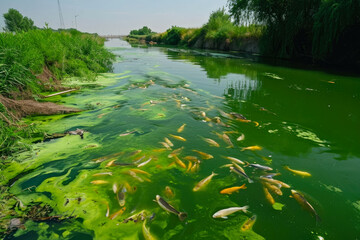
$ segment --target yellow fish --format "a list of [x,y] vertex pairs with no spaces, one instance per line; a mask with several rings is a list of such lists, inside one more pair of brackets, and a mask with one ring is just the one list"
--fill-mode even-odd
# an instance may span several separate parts
[[271,205],[272,205],[276,202],[275,201],[271,194],[269,193],[268,188],[264,187],[263,186],[264,193],[266,198]]
[[183,128],[187,125],[185,124],[184,124],[178,128],[177,131],[179,133],[180,133],[185,129]]
[[241,189],[245,189],[247,188],[244,183],[242,186],[237,186],[229,188],[224,189],[219,192],[222,194],[231,194],[236,191],[239,191]]
[[110,162],[106,164],[106,168],[107,167],[113,166],[115,161],[117,160],[115,159],[116,160],[111,160]]
[[261,177],[259,178],[263,181],[266,181],[272,184],[278,185],[282,185],[281,186],[286,188],[290,188],[291,187],[287,184],[281,181],[275,179],[263,177]]
[[246,231],[252,228],[253,225],[255,224],[257,216],[255,215],[254,215],[246,221],[241,227],[242,232],[243,231]]
[[228,135],[224,133],[222,136],[223,140],[230,146],[228,147],[234,147],[234,146],[230,139]]
[[168,157],[169,158],[171,158],[180,154],[180,153],[184,148],[185,147],[181,147],[177,149],[176,149],[169,154]]
[[258,150],[262,150],[262,147],[255,145],[256,146],[251,146],[242,148],[241,152],[242,151],[249,150],[254,151]]
[[188,156],[184,157],[184,159],[192,162],[197,162],[198,160],[198,158],[194,156]]
[[173,144],[169,139],[165,137],[164,139],[168,146],[173,147],[174,145]]
[[203,179],[197,184],[196,185],[193,189],[193,191],[198,191],[202,188],[206,186],[208,183],[209,185],[209,183],[214,176],[219,175],[213,172],[212,173],[212,174],[207,177]]
[[282,191],[278,187],[267,182],[262,182],[265,187],[270,190],[276,194],[281,196],[283,195]]
[[185,166],[184,162],[182,162],[175,154],[174,158],[176,163],[181,167],[186,169],[186,164]]
[[119,211],[118,211],[112,214],[109,218],[112,220],[119,216],[123,214],[126,209],[126,207],[121,208]]
[[151,176],[151,174],[147,172],[140,169],[134,169],[136,168],[130,170],[128,171],[133,171],[133,172],[141,174],[145,174],[149,176]]
[[196,150],[191,150],[195,152],[196,152],[200,155],[202,155],[200,156],[204,159],[209,159],[213,158],[213,156],[209,154]]
[[186,172],[189,172],[192,166],[192,162],[190,161],[189,160],[189,164]]
[[175,135],[171,134],[168,135],[172,137],[175,139],[182,141],[186,141],[186,139],[180,136]]
[[172,190],[169,186],[166,186],[165,189],[165,194],[167,198],[173,198],[174,196],[174,194]]
[[142,228],[143,235],[145,240],[156,240],[156,238],[151,235],[150,230],[146,228],[146,219],[143,223]]
[[307,172],[298,170],[291,169],[287,166],[286,166],[283,168],[297,175],[299,175],[303,177],[311,177],[311,174]]
[[96,185],[101,184],[106,184],[110,182],[103,180],[95,180],[93,181],[89,182]]
[[303,195],[298,192],[294,190],[291,190],[292,196],[304,209],[308,211],[313,215],[315,216],[316,220],[316,221],[320,221],[320,217],[319,216],[311,204],[307,201]]
[[211,145],[211,146],[220,147],[220,145],[215,141],[209,138],[203,138],[204,140],[205,141]]

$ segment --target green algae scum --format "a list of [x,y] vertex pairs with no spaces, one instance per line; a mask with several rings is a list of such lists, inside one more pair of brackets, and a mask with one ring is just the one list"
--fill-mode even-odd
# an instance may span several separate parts
[[[113,40],[107,43],[114,53],[122,56],[114,66],[114,73],[104,74],[95,82],[85,83],[82,91],[49,98],[54,102],[87,110],[79,114],[28,118],[50,134],[81,129],[85,130],[84,139],[75,134],[35,144],[32,150],[15,156],[19,160],[3,171],[2,183],[11,183],[11,191],[22,204],[39,203],[46,204],[53,209],[52,216],[63,216],[64,221],[27,221],[7,239],[323,239],[355,239],[360,237],[360,194],[359,190],[360,132],[360,79],[355,77],[262,64],[252,60],[229,54],[165,48],[132,48],[122,41]],[[249,206],[247,211],[236,211],[223,218],[212,215],[225,208]],[[157,194],[177,211],[168,213],[156,202]],[[182,222],[176,212],[186,212],[187,216]],[[240,190],[227,189],[244,185]],[[291,199],[292,190],[296,190],[296,195]]]

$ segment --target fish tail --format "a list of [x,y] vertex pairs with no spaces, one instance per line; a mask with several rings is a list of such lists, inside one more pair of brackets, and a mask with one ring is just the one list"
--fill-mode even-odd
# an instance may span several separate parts
[[246,164],[243,166],[246,167],[250,165],[250,163],[249,162],[245,161]]
[[212,172],[213,177],[214,176],[219,175],[216,173]]
[[246,213],[250,212],[248,210],[249,206],[247,205],[242,207],[242,211],[245,213]]
[[178,215],[178,216],[180,220],[180,221],[184,221],[187,217],[188,216],[186,212],[180,212]]
[[321,222],[321,220],[320,216],[316,213],[315,212],[316,224],[317,224]]
[[250,183],[254,183],[254,181],[252,179],[248,178],[248,182]]

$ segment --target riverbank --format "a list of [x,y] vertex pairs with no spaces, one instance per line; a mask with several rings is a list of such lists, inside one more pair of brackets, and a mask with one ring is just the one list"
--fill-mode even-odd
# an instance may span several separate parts
[[112,69],[112,62],[116,57],[104,48],[105,39],[93,34],[82,33],[76,30],[55,31],[50,29],[38,29],[25,32],[20,32],[14,33],[8,32],[0,33],[0,40],[1,44],[0,53],[0,77],[2,80],[0,84],[0,124],[3,130],[0,136],[0,155],[2,159],[24,147],[22,139],[30,136],[34,131],[29,129],[26,125],[19,123],[20,118],[28,115],[45,114],[55,114],[79,111],[49,103],[38,103],[38,101],[43,101],[44,96],[52,93],[69,89],[62,84],[63,80],[70,77],[76,77],[80,81],[84,80],[93,81],[99,72],[106,72]]

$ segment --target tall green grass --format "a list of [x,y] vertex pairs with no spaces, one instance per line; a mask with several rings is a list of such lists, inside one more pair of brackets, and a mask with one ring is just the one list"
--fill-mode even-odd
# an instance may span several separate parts
[[6,95],[12,91],[20,91],[29,90],[37,92],[41,87],[35,77],[36,74],[40,74],[46,66],[59,79],[72,76],[76,76],[81,78],[94,79],[97,73],[110,71],[114,57],[115,56],[104,48],[104,39],[94,35],[84,34],[75,30],[56,32],[50,29],[43,30],[32,30],[15,34],[7,32],[0,34],[0,94]]
[[[87,34],[74,30],[57,32],[50,29],[38,29],[25,32],[9,33],[11,32],[0,33],[0,95],[11,97],[13,92],[28,92],[35,95],[45,88],[35,75],[41,74],[44,69],[49,69],[59,81],[67,77],[74,77],[84,78],[90,80],[94,79],[98,73],[111,71],[113,59],[114,61],[116,56],[104,48],[104,39],[92,34]],[[32,128],[28,126],[20,126],[4,106],[0,102],[0,156],[2,157],[25,148],[24,139],[28,137],[34,132]],[[48,84],[51,84],[51,78]]]

